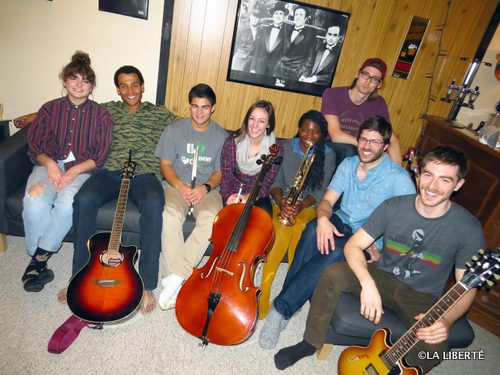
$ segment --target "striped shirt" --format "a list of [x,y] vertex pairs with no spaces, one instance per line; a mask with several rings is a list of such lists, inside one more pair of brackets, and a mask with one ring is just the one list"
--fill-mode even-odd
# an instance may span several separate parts
[[112,135],[112,119],[108,112],[105,108],[93,101],[87,100],[81,105],[75,106],[67,96],[46,102],[38,112],[36,117],[28,133],[29,155],[34,164],[37,156],[44,153],[56,161],[65,160],[72,151],[75,159],[64,164],[66,170],[79,163],[91,159],[95,162],[97,168],[101,168],[104,164],[111,145]]

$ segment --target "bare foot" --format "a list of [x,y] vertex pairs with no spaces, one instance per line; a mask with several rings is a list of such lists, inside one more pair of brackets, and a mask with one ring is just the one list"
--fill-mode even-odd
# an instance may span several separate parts
[[66,304],[67,302],[67,288],[64,288],[60,290],[57,295],[57,299],[58,303],[62,304]]
[[139,310],[141,314],[145,315],[149,314],[155,310],[157,302],[155,297],[152,291],[144,291],[143,293],[143,297],[141,303],[139,307]]

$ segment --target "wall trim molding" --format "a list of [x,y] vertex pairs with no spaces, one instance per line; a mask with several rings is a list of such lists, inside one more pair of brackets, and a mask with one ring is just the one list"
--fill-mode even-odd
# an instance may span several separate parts
[[168,71],[169,58],[172,27],[175,0],[165,0],[164,5],[161,40],[160,47],[160,53],[157,84],[156,104],[161,105],[165,105],[166,101],[166,94]]

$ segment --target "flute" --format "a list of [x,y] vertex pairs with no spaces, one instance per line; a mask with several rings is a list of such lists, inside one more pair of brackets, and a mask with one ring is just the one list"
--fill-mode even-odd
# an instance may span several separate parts
[[[191,188],[193,189],[196,185],[197,164],[198,160],[198,148],[196,145],[195,149],[193,161],[192,173],[191,180]],[[188,215],[192,215],[194,207],[193,204],[190,204]]]

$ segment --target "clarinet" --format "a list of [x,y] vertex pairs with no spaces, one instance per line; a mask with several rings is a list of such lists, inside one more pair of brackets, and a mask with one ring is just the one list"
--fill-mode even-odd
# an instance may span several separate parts
[[[193,161],[192,173],[191,180],[191,188],[194,188],[196,185],[197,164],[198,160],[198,148],[196,145],[195,149]],[[188,215],[192,215],[194,207],[193,204],[190,204]]]

